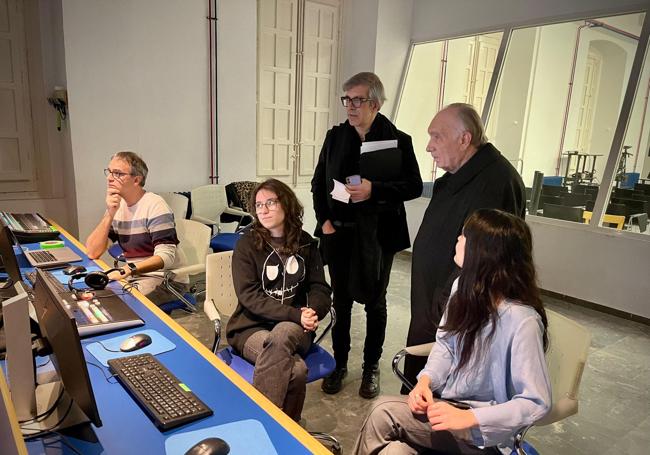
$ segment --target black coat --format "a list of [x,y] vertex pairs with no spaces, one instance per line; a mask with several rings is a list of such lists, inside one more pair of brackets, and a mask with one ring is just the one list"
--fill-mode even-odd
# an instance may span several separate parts
[[481,208],[498,208],[522,217],[525,213],[525,189],[522,179],[514,168],[491,143],[487,143],[478,150],[475,155],[454,174],[446,173],[435,181],[431,200],[427,208],[414,243],[412,260],[411,283],[411,323],[407,344],[412,345],[433,341],[452,282],[450,278],[457,267],[453,260],[457,238],[460,234],[466,218],[475,210]]
[[360,216],[377,214],[377,236],[380,246],[387,252],[395,252],[408,248],[410,243],[403,201],[410,200],[420,196],[422,192],[422,182],[418,165],[413,149],[411,137],[399,130],[379,112],[365,137],[365,141],[373,141],[397,139],[399,148],[402,152],[402,166],[399,180],[382,182],[372,182],[372,191],[370,200],[359,203],[345,204],[332,199],[333,179],[345,183],[346,177],[360,173],[359,164],[361,141],[355,129],[347,121],[329,130],[326,136],[312,180],[312,188],[314,207],[318,224],[315,235],[321,237],[321,226],[324,221],[356,222]]
[[[260,330],[271,330],[278,322],[289,321],[301,325],[301,307],[309,306],[315,310],[320,321],[326,316],[331,306],[331,289],[325,280],[324,271],[316,240],[303,231],[298,252],[288,258],[283,258],[267,243],[260,251],[256,248],[252,231],[247,231],[238,242],[233,253],[232,266],[233,281],[238,301],[238,305],[228,322],[226,334],[228,343],[240,352],[249,336]],[[289,271],[285,270],[290,260],[292,265]]]

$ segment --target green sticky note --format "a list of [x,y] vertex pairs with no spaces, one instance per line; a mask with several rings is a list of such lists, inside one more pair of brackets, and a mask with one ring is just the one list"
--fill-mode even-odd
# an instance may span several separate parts
[[191,392],[191,389],[188,387],[183,383],[179,383],[179,385],[183,390],[187,392]]

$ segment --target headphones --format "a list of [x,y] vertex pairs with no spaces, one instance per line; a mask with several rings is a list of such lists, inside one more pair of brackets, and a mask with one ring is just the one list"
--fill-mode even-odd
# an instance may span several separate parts
[[[103,290],[110,281],[108,274],[114,271],[117,271],[124,275],[122,270],[118,268],[115,268],[104,271],[97,271],[87,272],[82,266],[80,271],[71,275],[68,284],[69,290],[79,299],[86,300],[86,294],[91,293],[91,299],[94,294],[92,291]],[[85,284],[89,287],[85,289],[78,289],[73,286],[73,282],[81,279],[83,277]]]

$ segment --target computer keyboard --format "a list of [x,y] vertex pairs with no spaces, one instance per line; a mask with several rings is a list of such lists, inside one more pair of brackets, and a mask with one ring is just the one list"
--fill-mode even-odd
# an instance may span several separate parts
[[160,430],[164,431],[212,415],[213,411],[207,406],[151,354],[142,354],[108,360],[110,370],[117,378]]

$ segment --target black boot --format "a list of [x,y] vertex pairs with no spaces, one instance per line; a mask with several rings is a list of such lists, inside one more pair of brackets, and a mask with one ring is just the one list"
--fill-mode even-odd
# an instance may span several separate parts
[[337,368],[328,376],[323,380],[321,388],[324,393],[331,394],[335,394],[339,392],[342,388],[343,384],[343,380],[347,375],[347,370],[346,366],[341,368]]
[[359,395],[364,398],[371,399],[379,395],[380,391],[380,374],[379,365],[375,364],[367,366],[364,363],[361,385],[359,389]]

